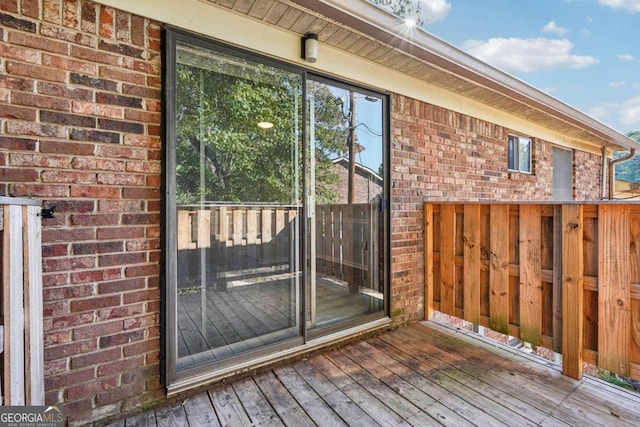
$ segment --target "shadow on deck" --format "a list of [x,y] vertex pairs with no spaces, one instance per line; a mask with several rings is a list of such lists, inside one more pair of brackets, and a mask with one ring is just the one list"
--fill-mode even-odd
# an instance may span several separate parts
[[255,376],[220,385],[184,401],[147,412],[111,425],[116,426],[226,426],[277,425],[304,426],[374,425],[391,426],[405,425],[558,426],[613,426],[640,425],[640,396],[587,377],[577,381],[562,375],[556,366],[433,322],[421,322],[263,372]]

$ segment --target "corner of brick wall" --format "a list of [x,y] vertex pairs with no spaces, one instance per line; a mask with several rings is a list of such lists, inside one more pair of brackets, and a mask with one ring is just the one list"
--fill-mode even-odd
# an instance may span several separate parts
[[[513,130],[400,95],[394,95],[392,99],[391,146],[391,315],[395,325],[424,318],[424,232],[423,203],[430,200],[447,201],[475,201],[482,200],[517,201],[552,200],[552,144],[533,135],[533,174],[512,173],[507,170],[507,139],[510,132],[518,133],[517,128]],[[599,156],[576,150],[574,158],[574,197],[578,200],[596,200],[599,194],[598,183],[601,168]]]
[[54,219],[43,219],[43,255],[46,403],[64,406],[70,424],[82,424],[127,412],[165,397],[159,381],[159,291],[161,79],[160,74],[160,25],[86,0],[1,0],[0,7],[0,194],[32,198],[57,207]]

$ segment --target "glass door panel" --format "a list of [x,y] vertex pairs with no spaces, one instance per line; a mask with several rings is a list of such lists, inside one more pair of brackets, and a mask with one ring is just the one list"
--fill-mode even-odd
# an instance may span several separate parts
[[307,251],[306,318],[309,331],[331,331],[384,314],[383,218],[384,206],[383,149],[384,99],[376,95],[362,92],[347,86],[343,87],[320,81],[307,81],[309,131],[307,156],[309,165],[307,179],[308,202],[307,217],[307,235],[309,242]]
[[255,351],[301,335],[300,310],[301,263],[300,258],[301,179],[300,169],[301,157],[300,128],[302,85],[302,75],[233,55],[184,44],[177,47],[175,198],[177,257],[176,307],[177,311],[177,371],[183,370]]

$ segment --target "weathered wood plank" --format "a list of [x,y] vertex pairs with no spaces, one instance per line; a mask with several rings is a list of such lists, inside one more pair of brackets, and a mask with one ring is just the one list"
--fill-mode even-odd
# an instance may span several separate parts
[[254,378],[257,385],[280,418],[285,425],[306,426],[314,426],[315,424],[309,417],[295,399],[290,395],[285,387],[280,383],[272,372],[266,372]]
[[562,330],[563,342],[562,346],[563,362],[563,374],[576,379],[582,378],[583,360],[582,354],[583,348],[583,317],[584,295],[583,279],[584,269],[583,264],[584,260],[583,245],[583,210],[581,205],[562,205],[562,293],[563,297],[562,304]]
[[44,375],[43,298],[41,229],[40,206],[26,206],[23,211],[25,215],[25,233],[26,239],[24,240],[26,261],[27,262],[25,278],[25,303],[26,335],[29,341],[29,353],[26,359],[29,366],[28,370],[29,376],[26,380],[27,386],[26,405],[45,405]]
[[[553,205],[553,260],[552,283],[552,327],[553,345],[551,349],[557,353],[562,353],[563,336],[562,307],[563,300],[562,267],[563,248],[562,239],[562,206]],[[582,245],[583,261],[584,259],[584,231],[581,238],[583,241]],[[581,228],[584,230],[584,214],[582,214]],[[581,273],[584,281],[584,267]],[[584,212],[584,207],[581,211]],[[582,323],[584,328],[584,321]]]
[[5,330],[4,381],[4,396],[6,405],[19,406],[25,405],[25,361],[24,357],[25,343],[25,321],[23,309],[24,290],[23,285],[24,264],[22,220],[22,206],[16,205],[4,206],[4,240],[3,269],[4,273],[3,282],[3,294]]
[[604,205],[599,205],[598,216],[599,254],[598,328],[598,364],[600,368],[624,375],[628,375],[629,371],[630,310],[630,287],[629,266],[630,262],[629,239],[629,207],[624,205]]
[[456,231],[456,222],[455,205],[451,204],[444,204],[440,206],[440,234],[439,238],[440,242],[440,311],[450,315],[455,315],[455,295],[456,267],[455,263],[456,255],[455,235]]
[[464,254],[463,293],[463,301],[464,319],[477,325],[480,323],[480,304],[481,300],[480,275],[480,226],[480,204],[466,204],[464,207],[463,232]]
[[434,268],[433,255],[434,247],[433,243],[435,237],[433,204],[429,203],[424,203],[424,216],[425,244],[424,256],[425,276],[425,291],[424,304],[425,310],[424,315],[425,319],[430,319],[433,317],[434,285]]
[[157,425],[155,411],[151,410],[134,416],[127,419],[126,422],[126,427],[156,427]]
[[187,416],[188,422],[190,426],[216,427],[220,427],[220,424],[213,408],[211,401],[206,393],[202,393],[188,398],[184,403],[184,408]]
[[328,405],[313,389],[300,374],[298,374],[292,366],[283,366],[274,369],[274,373],[278,379],[288,391],[304,409],[309,417],[318,425],[346,426],[345,422],[334,412],[333,408]]
[[254,425],[267,425],[280,426],[284,425],[261,390],[251,378],[246,378],[233,383],[232,386],[249,417]]
[[509,237],[509,227],[504,226],[509,223],[509,205],[490,205],[490,265],[489,269],[490,279],[490,328],[504,334],[508,334],[509,316]]
[[230,385],[225,385],[211,390],[208,392],[214,408],[220,422],[224,426],[229,425],[246,426],[248,427],[253,425],[250,419],[234,391]]
[[543,302],[541,270],[541,210],[540,205],[520,205],[520,235],[519,239],[520,245],[520,276],[519,280],[520,286],[520,338],[534,345],[540,345],[542,333],[542,312]]
[[188,425],[187,416],[184,409],[183,405],[179,402],[171,405],[162,407],[156,410],[156,421],[158,427],[172,427],[182,425]]

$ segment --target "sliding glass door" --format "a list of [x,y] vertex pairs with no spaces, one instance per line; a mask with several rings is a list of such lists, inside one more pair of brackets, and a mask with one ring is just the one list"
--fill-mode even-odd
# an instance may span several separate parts
[[308,238],[306,294],[306,318],[310,337],[323,331],[341,329],[348,324],[361,323],[384,314],[384,245],[384,184],[383,171],[384,99],[378,95],[321,79],[309,79],[307,83],[309,143],[307,151],[309,158],[307,189],[309,193],[307,227]]
[[226,369],[282,351],[301,347],[311,340],[386,316],[385,265],[386,214],[384,166],[386,96],[309,75],[302,70],[221,46],[195,36],[170,30],[167,34],[165,185],[166,193],[164,318],[167,383]]

